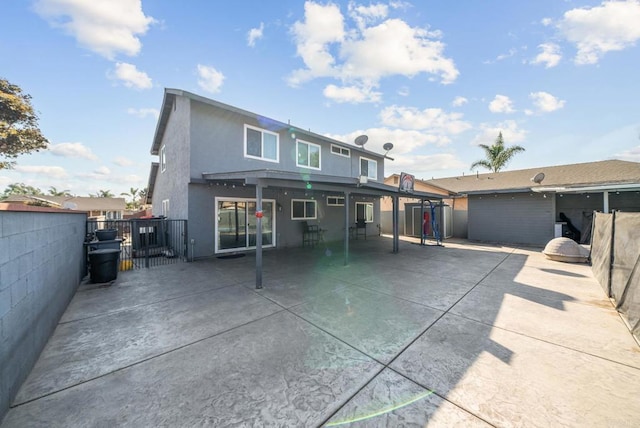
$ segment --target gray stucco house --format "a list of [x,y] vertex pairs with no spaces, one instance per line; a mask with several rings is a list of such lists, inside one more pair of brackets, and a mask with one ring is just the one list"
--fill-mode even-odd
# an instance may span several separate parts
[[[362,219],[364,232],[378,235],[380,219],[380,197],[389,195],[397,199],[398,188],[383,183],[385,156],[365,149],[363,145],[347,144],[297,127],[181,90],[165,89],[164,98],[150,153],[159,157],[159,161],[152,164],[149,180],[149,196],[153,204],[153,215],[188,220],[188,233],[194,257],[204,257],[228,253],[273,247],[293,247],[315,242],[305,242],[304,231],[308,225],[321,231],[317,238],[326,241],[343,241],[347,249],[358,219]],[[418,193],[415,198],[435,196]]]
[[467,238],[471,240],[520,244],[544,245],[554,237],[567,236],[584,243],[590,240],[592,216],[594,211],[607,212],[614,210],[629,212],[640,212],[640,163],[617,160],[606,160],[597,162],[552,166],[494,173],[476,174],[438,179],[426,180],[425,183],[444,188],[456,193],[454,203],[449,203],[458,209],[467,210]]

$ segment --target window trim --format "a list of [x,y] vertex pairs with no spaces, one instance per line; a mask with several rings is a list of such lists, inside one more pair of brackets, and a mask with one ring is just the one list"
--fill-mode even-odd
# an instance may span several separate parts
[[[378,165],[377,160],[375,160],[362,156],[360,156],[359,167],[360,176],[362,176],[362,161],[365,160],[369,162],[369,166],[368,171],[367,178],[374,180],[377,180],[377,167]],[[375,164],[375,168],[371,168],[371,163]],[[373,177],[371,174],[372,169],[373,170],[375,175]]]
[[169,217],[170,204],[170,200],[169,199],[166,199],[162,200],[162,215],[165,217]]
[[[275,163],[279,163],[279,151],[280,141],[279,134],[265,129],[246,124],[244,124],[244,133],[243,137],[244,143],[244,157],[247,158],[260,160]],[[247,149],[247,132],[248,128],[261,133],[261,153],[264,154],[264,133],[269,134],[275,136],[276,140],[276,159],[267,158],[263,156],[261,157],[256,156],[248,154]]]
[[[374,203],[372,202],[356,202],[355,205],[354,216],[355,214],[355,222],[359,221],[358,220],[357,215],[358,217],[358,205],[363,205],[365,206],[364,210],[365,216],[365,223],[373,223],[375,218],[374,213]],[[366,207],[371,205],[371,217],[369,221],[367,218],[367,211]]]
[[[344,206],[345,202],[345,197],[343,196],[327,196],[326,198],[326,202],[327,206]],[[330,198],[331,199],[335,199],[337,201],[334,203],[329,202]],[[341,200],[343,202],[338,202]]]
[[[331,153],[335,155],[350,158],[350,149],[346,148],[333,144],[331,144]],[[334,148],[339,150],[337,151],[339,152],[334,151]],[[346,154],[342,153],[346,151]]]
[[[313,220],[317,219],[317,201],[313,199],[291,199],[291,220]],[[305,205],[305,214],[304,212],[305,217],[294,217],[294,202],[303,202]],[[306,203],[309,202],[313,202],[314,206],[314,212],[312,217],[306,216],[307,215],[306,210]]]
[[166,145],[163,145],[160,149],[160,169],[161,173],[166,171]]
[[[321,170],[322,160],[322,147],[318,144],[313,143],[306,141],[298,139],[296,141],[296,166],[299,167],[317,170]],[[318,152],[319,156],[318,159],[319,163],[318,167],[313,166],[309,165],[303,165],[298,163],[299,158],[298,153],[299,148],[299,144],[305,144],[308,146],[314,146],[318,148]],[[310,153],[311,152],[307,151],[307,162],[310,163]]]

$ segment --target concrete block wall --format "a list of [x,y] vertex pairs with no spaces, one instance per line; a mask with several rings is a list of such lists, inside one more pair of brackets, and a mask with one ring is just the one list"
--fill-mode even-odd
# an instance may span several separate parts
[[12,206],[0,203],[0,285],[0,422],[8,409],[19,388],[28,375],[74,294],[83,276],[83,246],[85,231],[86,214],[82,213],[23,206]]

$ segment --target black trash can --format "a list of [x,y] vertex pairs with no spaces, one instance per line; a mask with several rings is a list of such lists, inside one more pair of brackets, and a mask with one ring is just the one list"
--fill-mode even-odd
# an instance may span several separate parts
[[97,249],[89,252],[90,270],[90,278],[92,283],[105,283],[117,279],[120,250],[116,249]]

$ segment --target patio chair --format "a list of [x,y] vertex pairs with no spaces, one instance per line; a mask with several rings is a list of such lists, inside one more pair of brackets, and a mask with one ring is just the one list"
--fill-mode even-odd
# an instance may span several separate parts
[[366,224],[365,219],[357,219],[356,224],[355,233],[355,237],[357,240],[359,235],[363,235],[365,240],[367,239],[367,235]]
[[320,231],[318,225],[311,225],[306,221],[301,221],[302,229],[302,234],[303,240],[302,244],[304,248],[304,246],[308,245],[312,247],[316,245],[319,241]]

